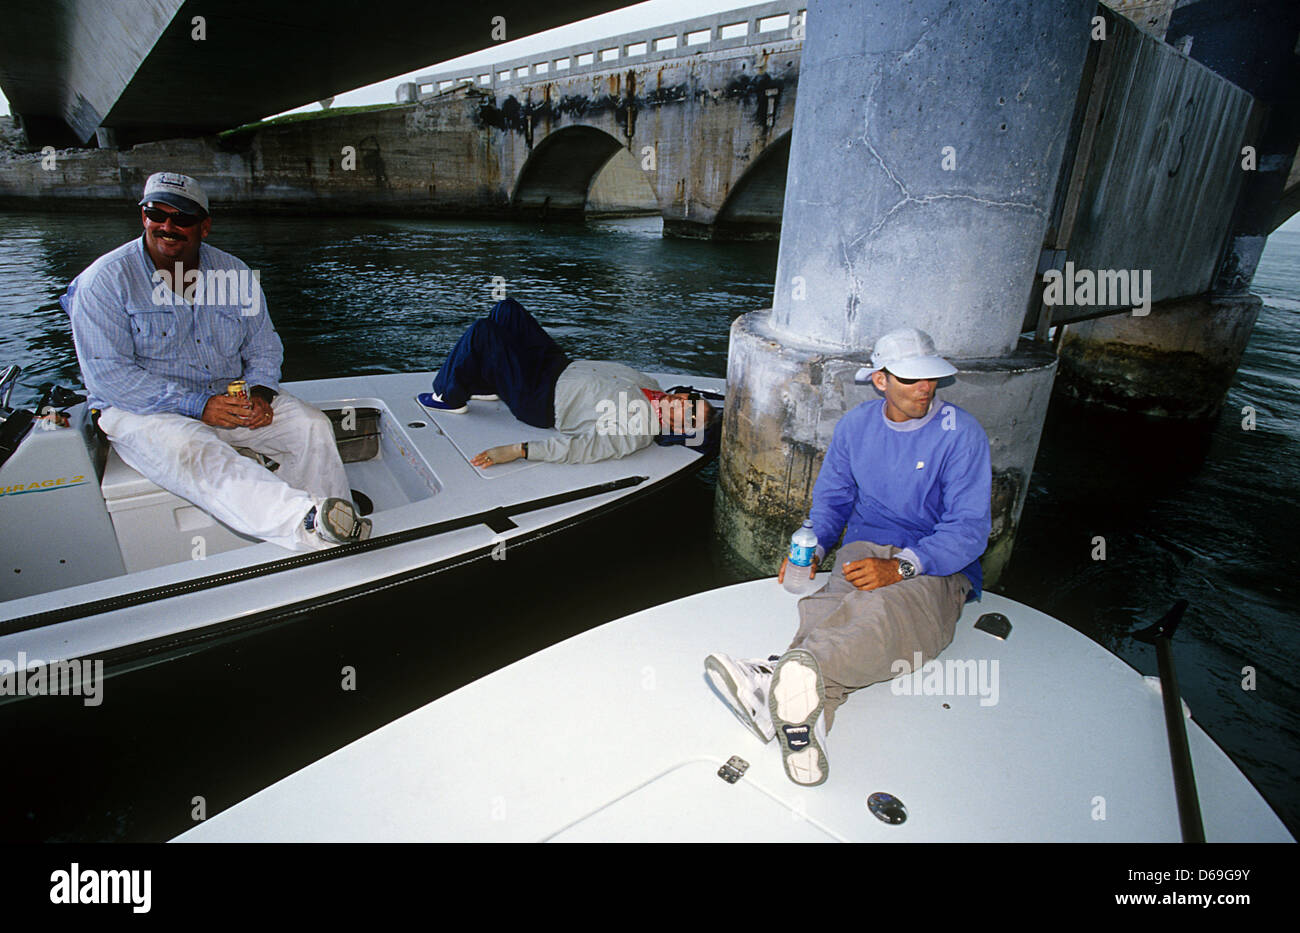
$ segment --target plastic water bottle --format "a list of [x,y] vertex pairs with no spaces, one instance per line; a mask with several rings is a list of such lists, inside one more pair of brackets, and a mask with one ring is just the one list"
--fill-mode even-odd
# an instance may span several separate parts
[[796,594],[805,594],[816,588],[818,582],[809,579],[810,568],[815,559],[818,542],[810,518],[792,535],[788,563],[785,570],[783,585],[787,591]]

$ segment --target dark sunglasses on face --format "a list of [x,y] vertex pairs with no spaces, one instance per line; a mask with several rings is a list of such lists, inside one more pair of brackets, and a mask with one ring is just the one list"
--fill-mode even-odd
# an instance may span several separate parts
[[924,380],[918,379],[906,379],[898,376],[887,370],[886,370],[893,379],[900,384],[906,386],[910,386]]
[[202,219],[199,215],[185,212],[169,212],[153,207],[144,207],[143,212],[145,217],[152,222],[164,225],[169,219],[176,227],[187,228],[195,225]]

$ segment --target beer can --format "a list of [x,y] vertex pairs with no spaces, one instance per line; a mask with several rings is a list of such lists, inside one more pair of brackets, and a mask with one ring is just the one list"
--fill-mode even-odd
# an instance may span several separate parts
[[228,396],[236,397],[249,398],[249,391],[246,381],[242,379],[232,381],[228,384],[227,391]]

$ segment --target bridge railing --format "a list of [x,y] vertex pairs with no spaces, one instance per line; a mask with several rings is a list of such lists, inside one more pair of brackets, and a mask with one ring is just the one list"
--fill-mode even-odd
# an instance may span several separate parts
[[774,1],[568,46],[545,53],[538,53],[492,64],[430,73],[398,86],[397,101],[402,104],[427,99],[467,85],[493,90],[586,73],[606,71],[722,50],[802,40],[808,12],[802,2]]

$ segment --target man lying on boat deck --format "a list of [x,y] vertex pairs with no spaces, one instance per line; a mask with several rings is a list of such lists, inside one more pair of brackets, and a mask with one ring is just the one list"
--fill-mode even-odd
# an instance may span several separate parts
[[518,420],[538,428],[557,428],[559,435],[543,441],[522,442],[494,447],[475,455],[470,462],[482,468],[519,459],[572,463],[588,463],[625,456],[656,443],[663,445],[684,444],[704,453],[715,452],[720,438],[721,416],[700,393],[681,386],[665,394],[656,380],[617,362],[571,360],[520,303],[508,298],[496,304],[488,316],[473,323],[454,346],[434,380],[432,393],[421,394],[417,399],[430,410],[465,414],[470,399],[502,400]]
[[[201,507],[234,530],[296,550],[316,549],[368,537],[371,522],[357,515],[329,419],[317,409],[278,389],[283,347],[268,315],[258,276],[236,257],[203,243],[211,228],[207,196],[193,177],[158,172],[147,179],[140,204],[144,235],[100,257],[74,280],[60,300],[71,321],[77,354],[92,408],[100,409],[99,424],[124,462],[161,487]],[[280,463],[275,473],[235,450],[236,446],[262,453]],[[251,391],[228,395],[230,382],[242,379]]]
[[[785,655],[764,660],[739,660],[715,653],[704,661],[707,675],[741,721],[766,742],[778,737],[787,776],[797,784],[818,785],[828,778],[826,739],[836,709],[850,692],[894,677],[901,658],[909,670],[918,653],[924,662],[934,658],[951,642],[964,602],[979,595],[983,576],[979,562],[990,532],[991,467],[988,437],[972,414],[934,397],[938,381],[956,373],[955,367],[937,355],[932,339],[922,331],[904,328],[879,338],[869,367],[857,372],[858,383],[869,381],[884,397],[858,405],[839,419],[814,488],[810,517],[819,544],[808,576],[813,577],[827,547],[844,538],[829,584],[798,602],[799,627]],[[785,558],[777,579],[794,569]]]

